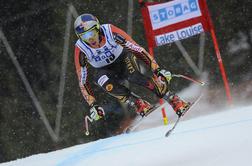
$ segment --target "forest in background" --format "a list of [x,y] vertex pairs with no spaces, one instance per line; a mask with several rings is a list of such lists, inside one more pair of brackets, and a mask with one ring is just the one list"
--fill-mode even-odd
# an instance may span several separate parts
[[[1,0],[0,5],[0,29],[11,47],[15,56],[40,103],[51,126],[55,127],[58,105],[58,99],[62,65],[62,60],[68,16],[71,6],[75,8],[78,14],[85,13],[91,13],[97,16],[101,23],[111,23],[127,31],[128,11],[128,1],[124,0],[72,0],[40,0],[36,1],[28,0],[19,1],[11,0]],[[79,88],[74,65],[74,46],[76,39],[73,28],[74,14],[71,14],[72,19],[69,40],[66,68],[62,116],[60,128],[60,138],[56,141],[51,138],[29,94],[11,59],[5,44],[1,38],[0,43],[0,53],[1,57],[0,68],[0,162],[8,161],[13,159],[25,157],[32,154],[47,152],[110,136],[118,129],[125,115],[118,102],[108,95],[101,93],[101,88],[93,87],[99,101],[109,112],[107,121],[92,127],[95,132],[87,138],[83,131],[83,118],[89,109],[82,96]],[[215,26],[216,34],[220,47],[221,54],[229,81],[232,94],[239,96],[244,91],[247,84],[251,86],[252,74],[252,60],[251,56],[252,42],[252,15],[251,10],[252,2],[248,0],[244,1],[233,0],[213,1],[208,0],[207,3]],[[187,63],[174,43],[154,49],[157,62],[172,72],[184,74],[198,78]],[[204,71],[208,72],[210,90],[222,91],[215,94],[214,98],[224,104],[226,99],[222,80],[210,35],[206,33],[206,39],[204,55]],[[133,0],[133,11],[132,38],[147,49],[147,44],[138,0]],[[199,35],[189,39],[181,41],[195,62],[198,62],[199,40]],[[188,82],[177,80],[172,86],[177,91],[187,86]]]

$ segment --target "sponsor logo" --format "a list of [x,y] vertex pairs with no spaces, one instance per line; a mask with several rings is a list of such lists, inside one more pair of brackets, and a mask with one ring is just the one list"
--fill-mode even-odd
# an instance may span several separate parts
[[114,56],[112,52],[112,49],[114,48],[110,48],[110,49],[106,46],[104,46],[104,47],[100,49],[96,49],[97,54],[95,55],[97,56],[93,56],[93,59],[97,62],[102,61],[106,59],[112,57],[110,56]]
[[190,37],[201,33],[205,31],[204,30],[203,27],[201,23],[196,24],[179,30],[164,34],[160,35],[159,35],[155,37],[156,43],[158,46],[174,42],[180,40],[185,39]]
[[128,41],[127,42],[125,45],[127,45],[125,46],[132,50],[138,52],[142,52],[143,51],[142,47],[139,46]]
[[148,7],[150,14],[151,22],[154,30],[155,29],[161,28],[172,24],[173,24],[196,17],[201,16],[201,12],[199,7],[198,0],[176,0],[174,1],[173,1],[156,5],[155,5]]
[[87,68],[85,67],[86,68],[81,68],[81,80],[82,84],[86,84],[87,76]]
[[135,73],[135,70],[131,62],[129,57],[126,57],[125,61],[129,72],[132,74],[134,71]]
[[106,76],[108,75],[103,75],[98,79],[98,83],[101,87],[110,79]]
[[113,85],[112,84],[108,84],[107,86],[106,84],[106,89],[109,93],[110,92],[113,90]]
[[101,49],[96,49],[97,54],[92,57],[96,63],[97,62],[106,61],[108,64],[114,61],[116,57],[115,56],[113,53],[115,50],[116,48],[117,50],[117,46],[114,47],[113,45],[110,49],[106,46],[105,46]]

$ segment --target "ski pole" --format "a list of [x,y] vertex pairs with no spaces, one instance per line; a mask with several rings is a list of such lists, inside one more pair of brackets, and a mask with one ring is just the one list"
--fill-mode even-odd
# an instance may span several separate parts
[[205,85],[205,82],[198,80],[196,80],[190,77],[180,74],[172,74],[172,77],[183,78],[187,80],[191,81],[200,85],[203,86]]
[[86,130],[85,135],[87,135],[88,137],[89,133],[89,128],[88,121],[91,122],[94,120],[92,119],[87,115],[85,117],[85,128]]

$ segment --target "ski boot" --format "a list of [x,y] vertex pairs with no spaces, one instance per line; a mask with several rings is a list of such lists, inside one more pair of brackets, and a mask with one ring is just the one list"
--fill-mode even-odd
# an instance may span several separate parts
[[153,107],[150,103],[140,98],[130,97],[129,98],[126,102],[130,107],[134,107],[134,111],[135,110],[137,114],[141,115],[143,118],[147,113],[148,115],[148,113]]
[[151,104],[144,100],[139,98],[139,99],[136,100],[135,104],[137,108],[136,112],[140,114],[142,117],[144,116],[151,110],[152,106]]
[[190,103],[188,102],[186,102],[179,98],[177,95],[173,94],[169,94],[169,96],[168,101],[170,105],[171,105],[175,112],[179,117],[183,116],[188,109],[189,109],[190,105]]

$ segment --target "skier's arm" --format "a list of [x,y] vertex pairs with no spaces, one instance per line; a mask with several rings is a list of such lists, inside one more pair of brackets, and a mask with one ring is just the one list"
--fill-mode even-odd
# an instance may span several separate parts
[[156,71],[159,67],[159,66],[156,62],[154,58],[142,47],[137,44],[128,34],[119,28],[113,25],[110,25],[112,32],[114,36],[115,41],[126,49],[133,53],[138,58],[144,61],[152,70],[152,71]]
[[75,64],[77,76],[78,76],[79,84],[82,94],[84,98],[90,107],[91,106],[94,104],[95,100],[94,96],[89,84],[88,79],[88,67],[87,62],[85,56],[86,55],[82,52],[81,52],[79,48],[75,46]]

